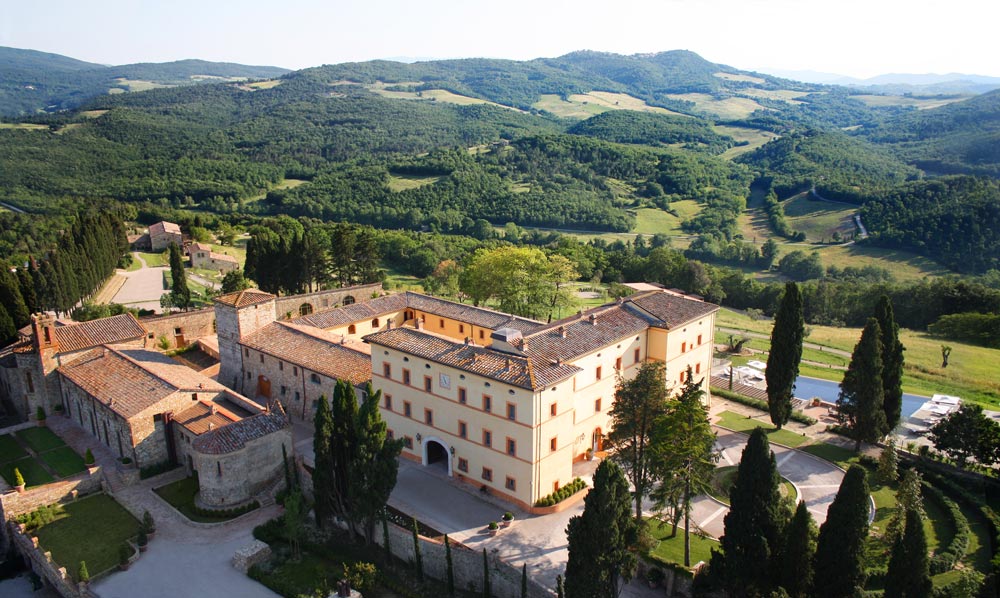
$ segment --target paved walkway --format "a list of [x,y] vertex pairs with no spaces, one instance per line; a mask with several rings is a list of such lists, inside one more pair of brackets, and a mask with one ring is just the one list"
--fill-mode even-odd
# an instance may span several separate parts
[[146,263],[138,253],[134,253],[134,258],[141,264],[141,268],[132,272],[121,271],[121,274],[128,279],[115,295],[112,302],[127,305],[131,307],[160,310],[160,297],[165,293],[163,273],[169,269],[165,267],[148,267]]

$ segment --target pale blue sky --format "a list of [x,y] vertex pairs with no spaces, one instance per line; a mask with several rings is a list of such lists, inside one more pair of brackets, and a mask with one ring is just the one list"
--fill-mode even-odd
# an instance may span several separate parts
[[0,5],[0,45],[36,49],[101,63],[158,62],[189,58],[300,68],[322,64],[390,57],[449,58],[479,56],[526,59],[588,49],[628,54],[688,48],[713,61],[749,70],[771,68],[823,71],[862,77],[891,72],[960,72],[1000,76],[995,28],[1000,16],[1000,0],[608,0],[508,0],[487,2],[477,0],[93,0],[1,0]]

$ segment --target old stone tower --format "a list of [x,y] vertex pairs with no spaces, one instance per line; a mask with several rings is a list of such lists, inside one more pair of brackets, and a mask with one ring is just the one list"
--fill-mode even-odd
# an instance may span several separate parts
[[242,394],[245,387],[250,387],[243,378],[243,355],[239,343],[241,339],[276,321],[275,296],[255,289],[249,289],[239,292],[220,296],[215,299],[214,304],[219,350],[220,365],[219,382]]

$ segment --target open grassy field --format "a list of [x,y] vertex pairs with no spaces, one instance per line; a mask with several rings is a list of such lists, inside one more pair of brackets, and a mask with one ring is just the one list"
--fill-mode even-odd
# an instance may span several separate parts
[[0,123],[0,129],[11,129],[34,130],[46,130],[49,128],[47,125],[28,123]]
[[251,88],[255,90],[266,89],[270,89],[275,87],[281,84],[283,80],[277,79],[271,79],[273,80],[255,81],[257,82],[246,83],[245,87]]
[[835,266],[842,268],[849,266],[860,267],[871,265],[886,268],[892,273],[897,281],[916,281],[931,276],[948,275],[949,271],[933,260],[908,251],[863,245],[842,245],[806,246],[796,244],[782,246],[780,251],[782,255],[795,249],[803,249],[807,251],[818,251],[824,267]]
[[389,189],[394,192],[398,192],[433,184],[439,181],[442,177],[438,176],[422,176],[398,174],[391,174],[388,184]]
[[721,155],[728,160],[754,150],[779,136],[773,132],[754,128],[719,125],[714,125],[713,128],[718,134],[730,136],[737,141],[746,141],[747,145],[734,147],[729,149]]
[[515,108],[482,99],[456,94],[450,91],[438,89],[432,90],[426,90],[418,92],[400,91],[389,90],[382,87],[372,86],[368,88],[375,93],[386,98],[420,101],[434,101],[460,105],[464,105],[487,104],[512,110],[516,110]]
[[816,199],[807,192],[803,192],[787,200],[782,203],[788,223],[793,230],[804,232],[808,241],[821,241],[830,240],[835,231],[847,239],[855,230],[853,219],[856,207],[848,204]]
[[[301,179],[285,178],[271,189],[277,190],[294,188],[309,182]],[[246,200],[248,203],[260,201],[266,198],[268,190]]]
[[895,106],[914,107],[920,110],[930,109],[965,100],[973,96],[945,97],[919,97],[888,95],[852,95],[851,98],[862,102],[871,107],[890,107]]
[[717,72],[712,75],[718,78],[730,81],[744,82],[760,84],[767,83],[764,79],[747,75],[723,72]]
[[802,104],[797,98],[807,95],[812,92],[789,90],[784,89],[778,90],[771,90],[756,88],[747,88],[739,91],[739,93],[756,98],[768,99],[786,102],[790,104]]
[[663,233],[673,236],[686,234],[681,229],[681,223],[697,214],[701,209],[701,205],[693,200],[681,200],[670,204],[671,208],[677,212],[677,216],[656,208],[641,208],[636,211],[636,225],[634,232],[640,234],[648,235]]
[[[1000,379],[996,374],[996,364],[1000,362],[1000,349],[992,349],[938,339],[923,332],[900,329],[900,339],[906,349],[905,353],[903,392],[926,396],[938,393],[958,396],[994,408],[1000,406]],[[811,332],[806,341],[850,352],[860,338],[861,329],[810,325]],[[769,334],[772,323],[768,320],[753,320],[739,312],[722,308],[717,317],[717,325]],[[803,366],[800,370],[802,374],[839,381],[843,372]],[[948,368],[941,368],[941,344],[951,345],[952,351]],[[750,346],[759,349],[768,343],[765,339],[754,339]],[[823,355],[817,352],[808,355]]]
[[[669,522],[665,522],[654,519],[649,519],[649,531],[652,537],[658,542],[649,554],[652,559],[666,563],[683,564],[684,548],[684,531],[679,527],[677,535],[672,537],[672,526]],[[706,562],[710,561],[712,548],[719,549],[719,542],[693,533],[689,535],[690,541],[690,560],[692,565],[702,561]]]
[[701,93],[686,93],[684,94],[667,94],[670,98],[692,102],[696,105],[696,109],[701,112],[724,119],[738,119],[747,117],[756,110],[764,108],[753,99],[731,97],[722,99],[718,99],[709,94]]
[[557,94],[543,94],[538,102],[532,105],[537,109],[547,111],[561,117],[568,118],[584,119],[611,110],[622,109],[685,116],[679,113],[660,107],[650,106],[643,100],[627,94],[595,91],[584,94],[572,94],[565,100]]
[[169,85],[165,85],[143,80],[131,80],[124,78],[119,78],[115,81],[121,86],[126,87],[128,91],[133,92],[147,91],[148,90],[169,87]]

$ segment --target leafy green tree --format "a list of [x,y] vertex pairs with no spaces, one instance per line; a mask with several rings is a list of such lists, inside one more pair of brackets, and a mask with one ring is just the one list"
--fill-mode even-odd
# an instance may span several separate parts
[[190,306],[191,300],[191,293],[187,285],[186,276],[181,250],[175,243],[171,243],[169,249],[169,261],[172,285],[171,297],[174,306],[184,309]]
[[1000,424],[984,414],[983,409],[980,405],[972,403],[963,403],[959,409],[943,418],[931,427],[930,437],[936,449],[944,452],[956,461],[960,467],[965,467],[969,459],[974,459],[982,465],[990,466],[1000,460]]
[[540,248],[525,246],[502,246],[494,249],[480,249],[475,252],[459,278],[460,289],[478,305],[491,301],[496,301],[500,310],[522,316],[540,319],[549,318],[560,309],[565,309],[574,304],[574,299],[565,284],[579,277],[569,260],[559,255],[547,256]]
[[868,533],[869,511],[869,491],[864,468],[854,464],[847,472],[836,496],[828,510],[827,519],[820,528],[814,562],[813,597],[818,598],[854,598],[864,585],[866,577],[864,558],[864,549]]
[[223,277],[221,285],[221,292],[225,294],[238,292],[249,288],[251,283],[247,280],[242,272],[238,270],[234,270],[226,273]]
[[305,502],[299,490],[295,489],[285,499],[282,521],[283,536],[288,543],[291,551],[291,558],[298,561],[301,557],[301,539],[303,535],[306,515]]
[[812,586],[813,570],[813,559],[815,551],[818,532],[816,525],[804,501],[800,501],[788,526],[783,547],[782,546],[780,565],[775,571],[779,575],[778,583],[787,593],[790,598],[808,598]]
[[862,442],[874,442],[888,432],[883,408],[882,361],[881,333],[878,321],[874,318],[869,318],[862,332],[861,339],[855,347],[848,369],[840,385],[840,391],[837,403],[839,421],[846,427],[851,438],[855,439],[855,452],[860,451]]
[[752,596],[756,594],[765,594],[774,587],[776,562],[784,542],[784,530],[790,515],[781,500],[779,491],[780,479],[765,430],[758,427],[751,433],[738,466],[736,479],[730,491],[730,509],[724,519],[724,534],[720,541],[722,552],[713,554],[712,567],[722,571],[725,588],[734,596]]
[[905,532],[893,545],[885,581],[885,598],[929,598],[932,593],[932,584],[930,576],[928,550],[923,524],[923,519],[917,511],[910,511],[905,514]]
[[701,380],[695,380],[690,365],[686,373],[686,382],[677,398],[669,403],[668,412],[659,418],[654,427],[652,443],[653,475],[660,483],[651,494],[656,502],[656,508],[661,511],[677,497],[676,505],[684,514],[684,567],[690,567],[690,522],[691,500],[693,496],[707,492],[719,457],[715,449],[716,434],[712,430],[708,417],[707,407],[702,404],[703,391]]
[[321,395],[318,401],[317,409],[314,418],[314,436],[313,440],[314,460],[313,484],[314,488],[314,508],[317,525],[321,528],[335,514],[334,462],[331,444],[333,431],[333,417],[329,403],[325,395]]
[[761,247],[761,268],[768,270],[773,266],[779,252],[777,243],[770,237]]
[[878,464],[877,475],[879,482],[884,485],[889,485],[895,482],[899,478],[898,467],[899,460],[897,452],[895,436],[890,435],[880,455]]
[[638,525],[629,512],[631,499],[627,482],[621,468],[614,461],[604,460],[598,467],[594,475],[594,486],[584,499],[584,509],[581,515],[572,517],[567,528],[568,558],[566,569],[565,588],[567,595],[573,598],[616,598],[620,590],[620,582],[630,580],[635,571],[637,561],[633,548],[638,539]]
[[667,413],[667,391],[663,364],[655,362],[644,362],[635,377],[630,380],[622,378],[618,380],[614,402],[610,413],[612,428],[607,437],[612,459],[622,467],[635,489],[635,517],[638,522],[642,517],[642,499],[647,496],[654,480],[653,459],[655,453],[653,446],[655,425],[658,420]]
[[875,318],[879,321],[882,344],[882,368],[883,406],[887,429],[894,430],[899,423],[901,415],[902,395],[902,382],[905,348],[899,340],[899,327],[895,320],[892,302],[887,295],[881,295],[875,310]]
[[797,284],[789,281],[775,317],[771,337],[771,343],[765,373],[768,403],[771,420],[779,429],[787,422],[791,414],[794,384],[799,372],[804,334],[804,326],[802,298]]
[[370,383],[366,387],[365,398],[357,413],[354,435],[355,445],[349,467],[349,482],[348,487],[351,509],[351,521],[357,521],[362,527],[365,539],[369,544],[374,543],[375,527],[379,516],[384,510],[390,494],[396,483],[398,467],[398,457],[402,448],[402,441],[387,438],[387,428],[379,410],[382,394],[382,390],[374,391]]

